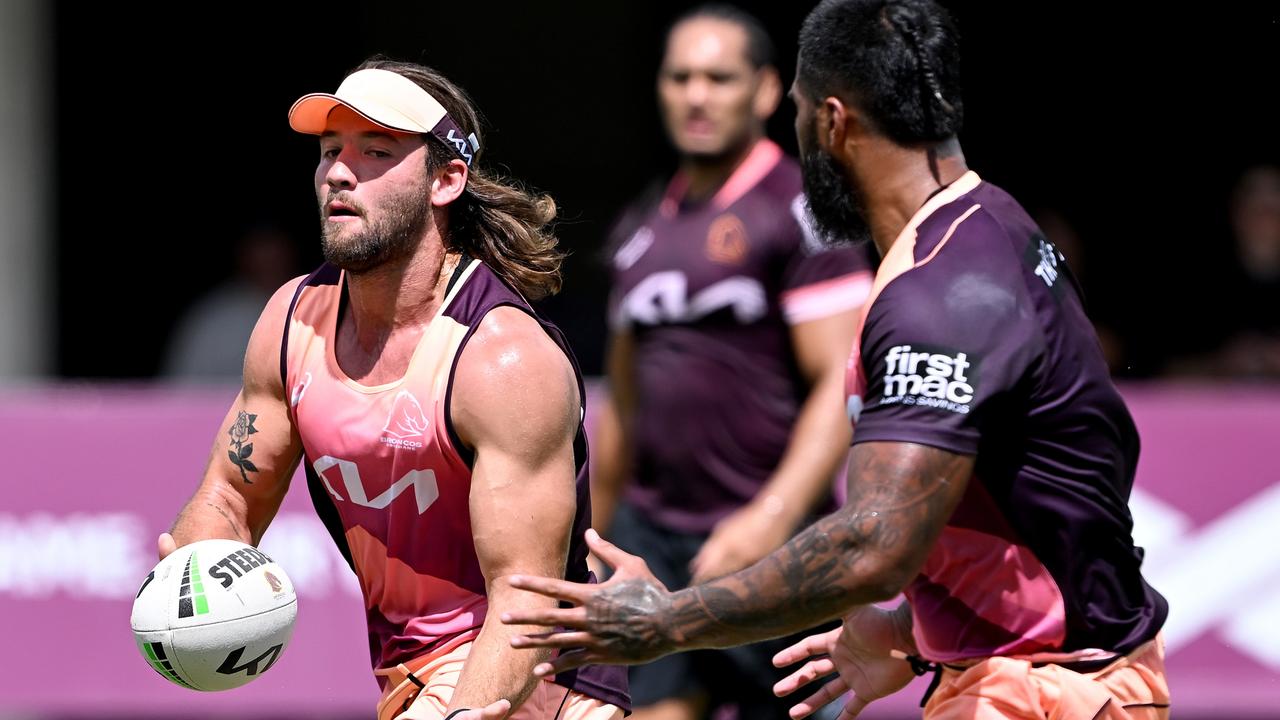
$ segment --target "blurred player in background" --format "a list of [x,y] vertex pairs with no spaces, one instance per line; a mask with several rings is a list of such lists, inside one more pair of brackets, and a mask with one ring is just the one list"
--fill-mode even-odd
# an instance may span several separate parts
[[[935,672],[923,715],[931,720],[1018,718],[1166,718],[1170,708],[1160,636],[1168,605],[1143,579],[1128,504],[1140,442],[1131,416],[1112,382],[1071,273],[1060,255],[1014,199],[969,170],[957,137],[962,117],[958,38],[948,14],[930,0],[826,0],[807,17],[801,32],[797,78],[792,88],[807,196],[819,225],[846,233],[868,228],[882,257],[851,366],[846,407],[854,426],[846,506],[805,530],[767,558],[733,575],[672,593],[646,572],[641,561],[592,538],[593,551],[620,569],[602,588],[543,578],[513,577],[510,582],[583,607],[513,612],[506,620],[569,628],[565,632],[514,639],[518,647],[582,647],[536,669],[559,672],[585,662],[644,662],[678,650],[725,647],[788,633],[842,615],[843,627],[811,638],[778,655],[781,665],[818,655],[776,687],[785,694],[833,672],[839,675],[791,710],[795,719],[851,690],[841,720],[855,717],[867,703],[900,689],[918,672]],[[892,610],[875,606],[901,591],[908,600]]]
[[235,382],[242,372],[244,349],[263,306],[277,289],[300,271],[295,240],[281,228],[269,223],[261,223],[251,227],[233,243],[234,273],[189,307],[171,333],[161,373],[163,377],[191,382]]
[[1169,370],[1176,375],[1275,381],[1280,380],[1280,166],[1261,164],[1246,170],[1237,181],[1231,197],[1230,212],[1231,238],[1229,260],[1219,264],[1209,276],[1218,281],[1197,300],[1197,306],[1214,321],[1193,337],[1184,339],[1208,343],[1212,349],[1174,361]]
[[494,720],[510,713],[529,720],[618,720],[628,704],[623,670],[599,667],[559,675],[553,684],[532,678],[533,657],[508,646],[513,630],[495,621],[499,612],[549,603],[508,587],[505,576],[524,571],[588,580],[582,533],[590,522],[581,376],[559,330],[537,318],[526,301],[558,290],[561,255],[546,225],[556,216],[554,202],[496,180],[476,164],[481,147],[477,112],[463,91],[435,71],[419,65],[373,59],[349,75],[334,94],[307,95],[295,104],[288,115],[294,130],[320,136],[315,186],[321,213],[324,266],[303,280],[287,283],[269,301],[248,344],[241,393],[230,410],[200,487],[160,543],[161,555],[199,538],[226,537],[256,544],[272,519],[301,458],[317,510],[360,580],[365,599],[371,653],[384,693],[377,717],[434,720],[463,713],[463,720]]
[[[843,376],[860,308],[872,287],[870,244],[825,249],[808,224],[798,165],[765,136],[765,124],[781,100],[781,86],[769,37],[756,18],[728,5],[707,5],[682,16],[671,26],[658,79],[658,96],[667,132],[681,162],[661,194],[638,201],[624,214],[613,241],[612,329],[608,365],[611,403],[602,407],[594,470],[595,526],[624,548],[642,555],[666,585],[676,588],[733,573],[768,554],[820,513],[831,511],[834,477],[848,450],[850,433],[843,409]],[[784,717],[788,703],[773,696],[771,656],[788,642],[667,658],[631,671],[631,689],[641,720],[693,720],[729,703],[744,720]]]

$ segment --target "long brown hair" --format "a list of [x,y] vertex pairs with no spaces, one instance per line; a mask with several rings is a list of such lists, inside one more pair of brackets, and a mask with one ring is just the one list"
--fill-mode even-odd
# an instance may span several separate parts
[[[417,83],[442,105],[465,135],[474,133],[481,147],[475,152],[463,194],[450,205],[446,241],[452,249],[460,250],[482,261],[527,299],[537,299],[556,293],[561,287],[561,265],[564,257],[551,227],[557,213],[556,203],[549,195],[527,191],[514,181],[492,174],[481,167],[479,161],[484,145],[478,112],[467,94],[437,71],[422,65],[373,57],[354,70],[381,69],[397,73]],[[428,169],[435,169],[458,157],[454,150],[428,134]]]

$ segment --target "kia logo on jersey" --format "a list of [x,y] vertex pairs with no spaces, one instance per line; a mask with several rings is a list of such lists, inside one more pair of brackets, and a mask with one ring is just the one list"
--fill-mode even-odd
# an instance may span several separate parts
[[642,325],[692,322],[722,310],[729,309],[740,324],[748,324],[758,321],[768,313],[768,303],[763,286],[757,280],[742,276],[725,278],[691,294],[688,287],[688,279],[683,272],[674,270],[654,273],[641,281],[624,297],[619,306],[615,322],[624,326],[633,322]]

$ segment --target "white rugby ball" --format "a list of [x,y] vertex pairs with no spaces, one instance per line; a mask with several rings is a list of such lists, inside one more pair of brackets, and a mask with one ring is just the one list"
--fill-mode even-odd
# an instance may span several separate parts
[[290,640],[298,606],[293,585],[281,567],[255,547],[233,540],[211,539],[187,544],[160,561],[142,583],[132,607],[131,624],[139,650],[153,669],[168,680],[185,688],[213,692],[238,687],[260,676],[275,664]]

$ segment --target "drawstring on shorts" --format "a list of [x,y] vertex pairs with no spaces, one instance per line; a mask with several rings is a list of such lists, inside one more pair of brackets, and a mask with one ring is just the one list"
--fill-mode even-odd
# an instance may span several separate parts
[[944,668],[944,664],[932,662],[915,655],[908,655],[904,658],[909,664],[913,673],[917,676],[922,676],[930,672],[935,673],[919,704],[923,709],[940,684]]

